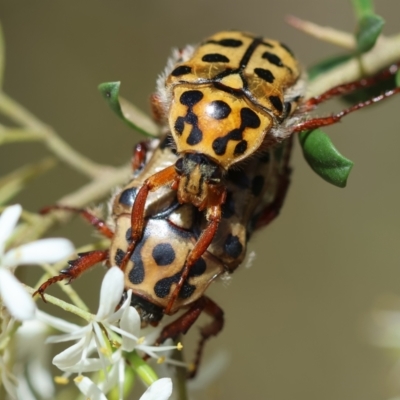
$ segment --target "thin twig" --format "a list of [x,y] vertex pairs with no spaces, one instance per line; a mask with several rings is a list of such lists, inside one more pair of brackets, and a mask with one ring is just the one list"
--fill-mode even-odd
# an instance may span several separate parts
[[0,92],[0,112],[18,124],[30,130],[34,131],[43,135],[45,143],[51,151],[67,164],[71,166],[75,169],[91,178],[95,178],[102,174],[103,171],[108,168],[92,161],[75,150],[57,135],[52,128],[46,125],[38,119],[21,105],[3,92]]
[[349,33],[338,30],[334,28],[322,26],[309,21],[304,20],[294,16],[289,15],[285,19],[287,23],[293,27],[314,37],[318,39],[338,46],[346,49],[353,50],[356,48],[356,41],[353,35]]
[[400,58],[400,35],[390,37],[382,38],[371,51],[362,55],[359,59],[353,58],[322,74],[309,83],[307,90],[307,98],[320,95],[328,89],[338,85],[362,78],[365,74],[372,75],[382,69],[394,63],[399,62]]
[[[112,189],[124,183],[128,180],[131,169],[130,163],[127,165],[104,172],[103,175],[97,178],[80,188],[76,191],[61,198],[56,203],[80,208],[93,202],[97,202],[109,195]],[[21,224],[17,229],[13,237],[13,244],[17,245],[23,243],[35,240],[41,237],[51,228],[57,224],[68,221],[72,217],[71,213],[61,212],[55,212],[45,215],[37,215],[35,222]]]

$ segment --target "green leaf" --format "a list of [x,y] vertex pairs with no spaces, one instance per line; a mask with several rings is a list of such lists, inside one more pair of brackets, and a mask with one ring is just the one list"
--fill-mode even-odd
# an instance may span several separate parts
[[353,6],[357,15],[358,19],[360,19],[364,16],[368,14],[374,14],[373,0],[352,0]]
[[349,60],[353,56],[349,55],[339,55],[341,56],[336,56],[325,60],[313,66],[308,69],[308,77],[310,81],[316,78],[321,74],[325,73],[339,65]]
[[400,87],[400,70],[396,73],[395,78],[395,82],[397,87]]
[[353,166],[353,162],[340,154],[333,144],[330,139],[323,131],[317,129],[313,131],[308,131],[300,133],[299,138],[305,159],[313,170],[321,177],[328,182],[338,187],[342,188],[346,186],[348,177]]
[[357,51],[359,53],[363,53],[368,51],[373,48],[381,32],[385,22],[383,18],[378,15],[374,14],[365,15],[359,20],[357,32],[356,31]]
[[152,137],[159,137],[160,133],[159,127],[143,112],[123,98],[119,96],[120,82],[107,82],[99,85],[98,88],[101,93],[108,103],[110,107],[127,125],[145,135]]

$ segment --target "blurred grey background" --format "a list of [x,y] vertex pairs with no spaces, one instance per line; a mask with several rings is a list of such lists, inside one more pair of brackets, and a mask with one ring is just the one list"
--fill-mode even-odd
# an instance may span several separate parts
[[[294,152],[292,184],[281,216],[268,227],[253,237],[249,249],[257,254],[251,268],[239,268],[229,285],[214,283],[208,292],[226,311],[226,324],[223,332],[206,347],[204,364],[221,349],[230,353],[230,363],[203,392],[194,394],[196,399],[321,399],[326,400],[385,399],[396,394],[398,389],[388,378],[396,360],[385,351],[371,346],[366,339],[365,323],[372,309],[384,299],[400,295],[399,203],[400,199],[398,150],[400,143],[398,116],[400,101],[399,97],[348,117],[338,126],[326,129],[342,153],[354,161],[355,165],[346,190],[332,187],[316,176],[305,163],[297,145]],[[129,161],[132,146],[142,138],[123,125],[107,107],[96,88],[100,82],[122,80],[122,95],[148,112],[148,98],[173,46],[195,43],[218,30],[240,29],[279,39],[289,45],[305,66],[338,53],[339,49],[299,33],[285,24],[284,17],[289,14],[352,32],[355,20],[350,1],[292,0],[150,0],[20,1],[0,0],[0,16],[6,40],[6,69],[4,90],[42,120],[53,127],[68,143],[99,163],[119,165]],[[60,165],[36,181],[16,199],[27,209],[35,211],[81,186],[87,180],[66,166]],[[39,143],[0,146],[0,175],[47,155],[47,150]],[[400,1],[376,0],[376,11],[386,19],[385,34],[399,32]],[[77,246],[91,242],[92,229],[77,217],[70,225],[51,233],[70,237]],[[98,287],[103,271],[99,267],[74,284],[88,299],[95,313]],[[341,105],[332,101],[324,110],[338,110]],[[197,340],[197,328],[187,335]]]

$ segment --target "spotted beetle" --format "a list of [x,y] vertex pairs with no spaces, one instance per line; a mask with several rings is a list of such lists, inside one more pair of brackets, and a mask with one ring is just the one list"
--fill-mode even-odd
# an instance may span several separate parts
[[[334,87],[318,97],[304,100],[305,83],[298,63],[288,47],[279,42],[236,31],[225,31],[212,36],[197,47],[189,46],[175,53],[157,82],[157,91],[152,97],[153,116],[168,132],[167,138],[139,144],[135,151],[133,180],[113,199],[112,214],[114,227],[109,227],[101,220],[87,211],[64,206],[49,207],[46,211],[57,209],[77,211],[111,241],[110,250],[98,250],[83,254],[66,269],[40,286],[37,292],[42,295],[48,286],[57,281],[74,279],[97,262],[105,261],[108,266],[117,265],[125,272],[125,288],[133,291],[132,305],[138,309],[144,325],[158,325],[164,314],[171,315],[184,308],[186,312],[163,329],[157,343],[187,332],[203,310],[214,319],[200,331],[202,336],[195,362],[197,368],[205,341],[223,328],[223,310],[204,294],[210,283],[222,274],[233,272],[243,260],[247,241],[254,229],[267,225],[278,213],[283,203],[289,182],[289,160],[292,134],[336,123],[345,115],[372,103],[378,99],[370,99],[328,117],[308,118],[308,112],[331,97],[348,93],[358,88],[372,85],[382,78],[395,74],[394,68],[374,77]],[[397,88],[380,96],[379,100],[400,92]]]
[[[248,33],[233,31],[223,31],[210,37],[197,47],[188,46],[182,50],[175,52],[165,71],[158,80],[156,93],[152,97],[153,114],[158,122],[169,127],[173,146],[179,156],[175,164],[163,169],[146,179],[137,194],[131,213],[131,227],[130,244],[120,265],[124,271],[132,253],[142,238],[145,222],[145,204],[149,193],[168,185],[176,192],[180,204],[191,204],[204,213],[207,223],[192,250],[187,256],[183,271],[170,297],[164,313],[171,312],[192,269],[211,244],[217,232],[222,216],[222,208],[227,196],[226,178],[230,172],[242,168],[247,168],[246,164],[252,157],[262,157],[270,149],[287,139],[295,132],[300,132],[336,123],[345,115],[375,101],[369,100],[327,117],[306,119],[307,113],[317,105],[333,96],[351,91],[364,84],[356,82],[334,88],[317,98],[304,100],[305,84],[298,62],[288,47],[277,41],[254,36]],[[400,90],[398,88],[384,96],[388,97]]]
[[[222,218],[218,231],[209,247],[196,262],[186,280],[172,309],[166,312],[173,288],[182,275],[187,256],[193,249],[207,221],[203,213],[190,203],[179,204],[175,191],[167,187],[149,195],[146,204],[146,225],[140,241],[130,256],[125,268],[125,288],[133,291],[131,303],[139,312],[143,327],[148,325],[157,326],[164,314],[172,315],[182,309],[187,311],[163,329],[156,343],[161,343],[182,333],[186,333],[203,311],[212,317],[212,321],[201,329],[201,337],[191,377],[194,375],[199,364],[204,344],[208,338],[219,333],[224,323],[223,310],[204,293],[210,283],[223,274],[233,272],[243,261],[246,251],[246,244],[253,231],[271,222],[279,212],[288,187],[290,170],[288,166],[292,141],[288,140],[280,146],[249,162],[248,169],[231,171],[226,177],[227,198],[222,210]],[[176,163],[177,155],[167,146],[168,138],[162,141],[154,140],[137,144],[133,160],[134,172],[133,178],[112,200],[112,225],[110,226],[86,210],[60,205],[43,209],[46,213],[54,209],[78,212],[105,236],[111,239],[110,250],[98,250],[79,254],[79,258],[69,262],[69,268],[62,270],[59,275],[51,278],[41,285],[37,292],[42,295],[49,285],[62,280],[73,280],[97,263],[103,261],[109,266],[120,265],[130,244],[131,222],[130,216],[138,190],[146,179],[161,167],[168,167]]]

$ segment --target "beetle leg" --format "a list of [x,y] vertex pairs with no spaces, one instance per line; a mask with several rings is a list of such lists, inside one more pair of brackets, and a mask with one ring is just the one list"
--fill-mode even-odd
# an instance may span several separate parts
[[305,102],[305,106],[306,110],[313,109],[317,105],[330,99],[336,96],[340,96],[348,94],[353,92],[358,89],[367,88],[379,83],[383,80],[389,79],[389,78],[394,76],[398,71],[400,67],[400,63],[392,65],[384,70],[379,72],[373,76],[367,77],[354,81],[336,86],[330,89],[318,96],[310,98]]
[[195,359],[193,364],[193,368],[190,372],[189,377],[194,378],[201,360],[202,353],[206,342],[211,336],[215,336],[222,330],[224,323],[224,312],[218,305],[209,298],[205,296],[203,296],[194,302],[186,312],[173,322],[164,327],[155,344],[158,345],[162,343],[169,338],[175,339],[180,334],[186,334],[187,332],[203,311],[214,319],[211,322],[200,329],[201,338],[198,345]]
[[148,150],[148,142],[150,141],[144,141],[137,143],[134,148],[132,160],[132,170],[135,172],[143,168],[145,164],[147,152]]
[[160,187],[173,182],[178,177],[174,165],[171,166],[166,168],[146,179],[142,186],[138,192],[133,205],[131,213],[131,235],[130,239],[131,241],[125,254],[119,266],[124,271],[127,263],[131,256],[135,248],[137,243],[141,238],[144,227],[145,205],[149,192],[156,190]]
[[308,130],[313,130],[320,127],[325,126],[332,125],[340,121],[342,117],[346,116],[346,115],[370,105],[374,104],[380,101],[390,97],[400,92],[400,86],[393,89],[385,92],[380,95],[367,100],[356,104],[337,113],[327,117],[317,118],[310,119],[300,123],[295,126],[292,131],[293,133],[298,132],[302,132]]
[[46,301],[44,295],[45,290],[51,285],[57,282],[68,279],[68,283],[77,278],[96,264],[100,262],[108,259],[109,254],[109,250],[97,250],[84,253],[79,253],[77,259],[68,262],[69,267],[60,271],[60,274],[51,278],[46,281],[34,292],[32,296],[39,294],[42,298],[45,303]]
[[53,210],[57,210],[68,211],[78,213],[87,221],[99,232],[104,236],[111,239],[114,235],[114,233],[107,225],[105,221],[95,216],[95,215],[84,209],[74,207],[59,205],[49,206],[44,208],[39,212],[42,214],[46,214]]
[[207,208],[207,215],[208,225],[202,232],[199,238],[187,258],[180,278],[176,286],[169,299],[168,304],[164,312],[166,314],[170,314],[173,305],[178,296],[180,291],[190,272],[191,267],[198,261],[204,252],[205,252],[212,241],[215,235],[222,216],[221,205],[224,203],[226,195],[226,191],[217,192],[215,199],[211,199],[218,203]]
[[210,337],[218,335],[223,328],[224,324],[224,311],[213,301],[209,297],[203,296],[206,302],[204,312],[213,318],[211,322],[200,329],[201,338],[199,342],[197,347],[196,356],[192,367],[188,377],[190,378],[194,378],[196,374],[201,361],[202,355],[206,342]]

